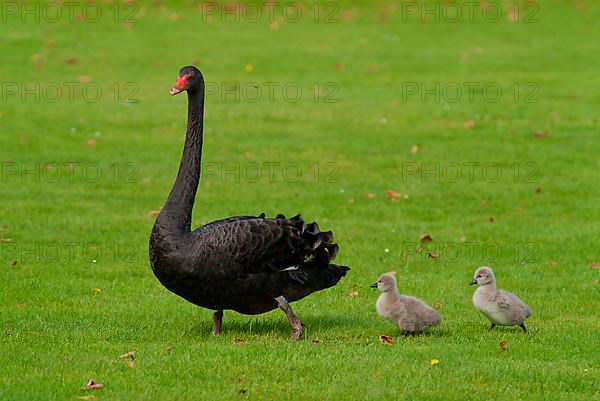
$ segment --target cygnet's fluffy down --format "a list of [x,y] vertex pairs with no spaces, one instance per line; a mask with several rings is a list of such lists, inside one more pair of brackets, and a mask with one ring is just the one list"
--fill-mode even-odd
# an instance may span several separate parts
[[439,325],[442,319],[439,313],[438,313],[419,299],[411,296],[403,295],[399,294],[394,272],[382,274],[377,281],[370,286],[382,292],[376,303],[376,311],[382,316],[398,326],[404,333],[412,333],[423,330],[429,327]]
[[495,277],[491,268],[487,267],[479,267],[475,273],[470,285],[478,284],[479,288],[475,292],[472,299],[474,307],[492,323],[488,331],[493,329],[496,325],[507,326],[519,325],[525,333],[527,331],[524,322],[532,313],[531,309],[518,297],[514,294],[509,292],[497,289]]

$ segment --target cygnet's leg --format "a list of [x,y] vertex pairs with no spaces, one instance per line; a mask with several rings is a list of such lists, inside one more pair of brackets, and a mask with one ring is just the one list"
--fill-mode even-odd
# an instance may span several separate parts
[[213,314],[213,318],[214,324],[211,333],[213,336],[217,336],[220,334],[221,326],[222,326],[223,310],[218,310]]
[[303,327],[299,319],[295,315],[292,309],[287,300],[284,296],[280,296],[274,299],[278,302],[278,306],[286,315],[290,324],[292,331],[291,340],[299,340],[301,335],[303,331]]
[[527,330],[523,322],[521,325],[518,326],[521,327],[524,333],[527,333]]
[[496,325],[493,323],[492,322],[488,330],[486,331],[490,332]]

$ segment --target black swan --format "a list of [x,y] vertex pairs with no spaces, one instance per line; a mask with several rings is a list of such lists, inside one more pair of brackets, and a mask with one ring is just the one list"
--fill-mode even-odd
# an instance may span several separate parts
[[265,218],[264,214],[257,216],[241,216],[218,220],[191,231],[191,216],[200,176],[201,155],[203,139],[203,117],[205,86],[201,72],[192,65],[180,69],[176,85],[170,92],[172,96],[187,90],[188,98],[188,122],[185,144],[178,174],[166,203],[157,217],[150,238],[150,260],[153,272],[157,278],[167,289],[192,303],[215,311],[212,335],[220,334],[223,310],[230,309],[243,314],[262,314],[278,307],[285,312],[292,329],[292,339],[299,340],[304,327],[290,308],[289,302],[297,301],[314,292],[334,286],[349,271],[348,267],[331,264],[338,251],[331,232],[321,232],[317,223],[306,224],[301,215],[290,218],[280,215],[275,218]]

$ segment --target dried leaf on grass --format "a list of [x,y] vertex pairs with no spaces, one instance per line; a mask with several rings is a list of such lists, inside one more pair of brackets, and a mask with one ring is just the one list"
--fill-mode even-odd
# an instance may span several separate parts
[[552,134],[548,131],[545,131],[537,130],[532,132],[532,135],[537,138],[542,138],[550,136]]
[[393,202],[394,202],[401,197],[401,194],[392,190],[390,190],[386,191],[386,195],[387,194],[390,201]]
[[432,238],[430,234],[425,233],[420,235],[420,241],[423,243],[427,243],[432,241]]
[[81,388],[85,391],[91,390],[95,390],[103,388],[104,386],[103,384],[95,382],[93,379],[89,379],[88,383],[83,387]]
[[389,345],[390,345],[394,343],[394,341],[392,337],[387,335],[381,335],[379,336],[379,340],[382,344]]

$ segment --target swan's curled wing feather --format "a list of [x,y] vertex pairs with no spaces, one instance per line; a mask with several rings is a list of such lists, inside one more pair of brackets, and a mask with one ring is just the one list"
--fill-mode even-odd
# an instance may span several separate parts
[[194,232],[202,246],[199,250],[199,255],[205,263],[228,270],[232,273],[255,273],[267,271],[280,271],[300,263],[304,260],[302,233],[302,225],[288,219],[267,219],[260,217],[244,216],[226,219],[207,224]]

